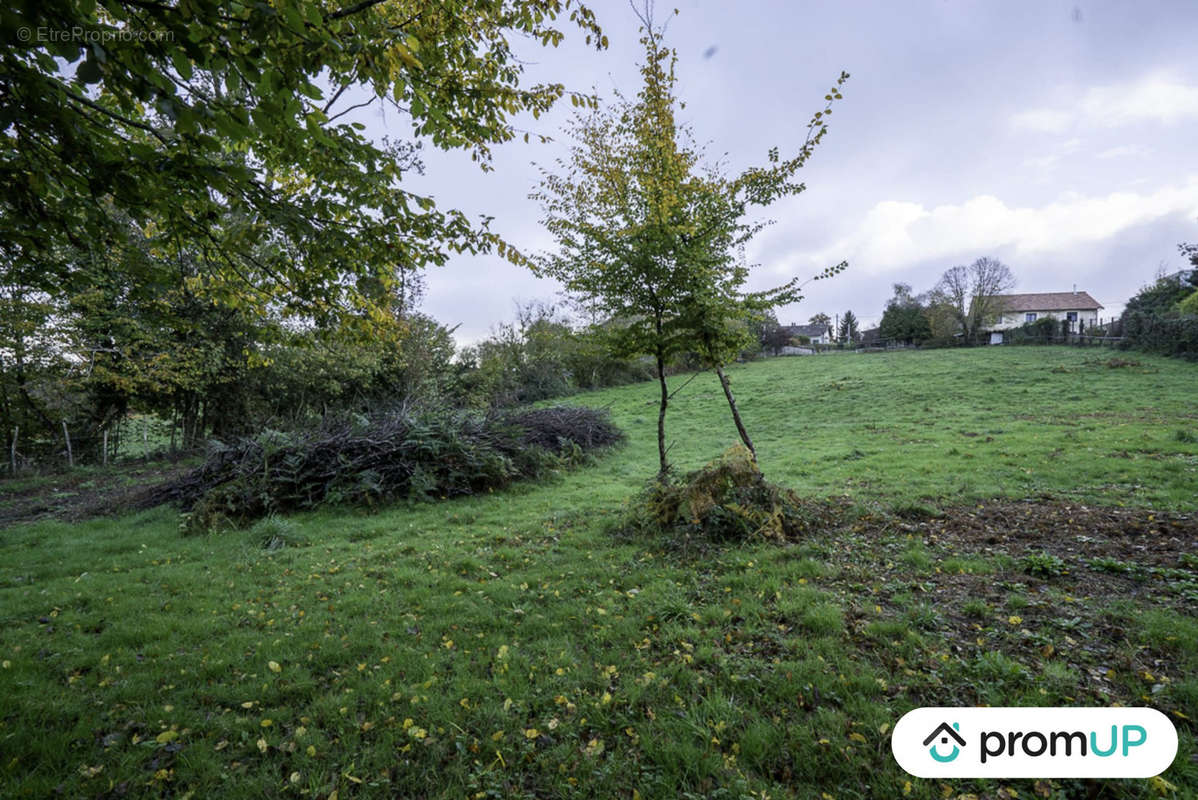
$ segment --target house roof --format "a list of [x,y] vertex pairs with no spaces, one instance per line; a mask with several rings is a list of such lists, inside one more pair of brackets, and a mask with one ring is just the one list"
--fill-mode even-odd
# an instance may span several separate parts
[[1010,312],[1053,311],[1092,309],[1100,309],[1104,307],[1086,292],[1075,292],[1038,293],[1001,295],[997,297],[1003,301],[1004,310]]
[[789,334],[793,336],[798,336],[817,337],[827,334],[830,330],[829,326],[817,324],[810,324],[808,325],[791,325],[785,326]]

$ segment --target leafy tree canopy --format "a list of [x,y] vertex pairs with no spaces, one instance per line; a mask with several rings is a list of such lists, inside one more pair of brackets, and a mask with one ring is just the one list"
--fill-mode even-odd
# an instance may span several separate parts
[[894,296],[888,301],[879,326],[879,335],[885,339],[913,343],[922,341],[931,337],[931,329],[927,315],[920,297],[914,296],[911,287],[907,284],[897,282],[894,286]]
[[0,268],[39,289],[55,291],[79,278],[54,252],[63,243],[83,252],[108,248],[127,234],[126,217],[166,255],[188,249],[200,258],[192,286],[227,304],[302,310],[305,314],[334,314],[347,307],[373,308],[398,271],[443,263],[451,252],[488,250],[518,258],[488,229],[403,188],[404,148],[373,143],[347,115],[356,107],[387,102],[412,121],[415,132],[441,148],[464,148],[486,167],[492,146],[517,136],[511,117],[525,111],[537,116],[566,93],[560,84],[521,86],[523,68],[510,43],[517,36],[556,46],[564,34],[554,21],[565,17],[598,47],[607,44],[590,10],[572,0],[304,1],[269,4],[222,0],[101,0],[19,0],[0,13],[6,46],[0,54],[0,126],[6,134],[0,147]]

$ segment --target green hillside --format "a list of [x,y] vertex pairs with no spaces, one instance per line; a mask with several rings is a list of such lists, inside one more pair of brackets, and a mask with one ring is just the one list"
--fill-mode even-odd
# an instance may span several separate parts
[[[1027,347],[777,359],[734,368],[731,377],[767,477],[811,497],[846,497],[844,518],[823,536],[786,545],[758,543],[677,551],[663,541],[614,538],[609,523],[655,469],[656,386],[643,384],[577,396],[569,402],[609,407],[631,441],[595,463],[544,483],[474,498],[367,513],[343,509],[263,522],[250,531],[184,538],[172,509],[74,523],[42,520],[0,532],[0,797],[293,797],[598,798],[1145,797],[1198,795],[1198,521],[1198,371],[1186,362],[1097,350]],[[1159,707],[1177,725],[1181,745],[1173,768],[1153,781],[933,781],[911,778],[894,764],[887,735],[904,711],[923,705],[1112,705]],[[671,456],[682,470],[698,467],[736,441],[717,382],[703,374],[682,388],[670,408]]]

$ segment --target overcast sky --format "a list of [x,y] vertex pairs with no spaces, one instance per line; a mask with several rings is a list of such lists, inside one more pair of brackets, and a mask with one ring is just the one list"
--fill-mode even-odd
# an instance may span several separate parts
[[[754,287],[766,287],[847,259],[850,269],[836,278],[809,285],[805,301],[779,311],[783,324],[850,309],[867,324],[877,322],[897,280],[927,290],[947,267],[983,256],[998,257],[1013,269],[1020,292],[1087,290],[1110,316],[1163,266],[1172,271],[1183,266],[1176,244],[1198,240],[1198,47],[1198,2],[1003,1],[795,2],[680,0],[665,40],[678,51],[679,97],[687,103],[681,117],[735,169],[762,163],[771,145],[787,155],[801,143],[808,120],[842,69],[853,75],[832,115],[830,132],[803,173],[808,191],[774,205],[766,215],[776,221],[750,248]],[[533,162],[550,164],[565,148],[561,126],[572,110],[567,102],[546,118],[521,120],[521,127],[558,137],[553,145],[513,143],[497,150],[493,172],[484,173],[462,152],[425,151],[426,174],[411,186],[435,196],[441,206],[495,216],[494,228],[527,253],[552,246],[539,224],[540,210],[528,197],[539,176]],[[552,299],[559,288],[493,256],[455,258],[447,267],[428,270],[424,310],[457,330],[460,343],[485,337],[496,322],[513,319],[515,300]],[[588,50],[572,31],[559,49],[522,45],[530,80],[553,80],[609,98],[616,87],[630,95],[638,91],[638,24],[626,2],[594,0],[593,6],[612,46],[601,54]],[[405,135],[403,122],[392,112],[365,119],[374,134]],[[662,3],[657,17],[666,17],[674,6]]]

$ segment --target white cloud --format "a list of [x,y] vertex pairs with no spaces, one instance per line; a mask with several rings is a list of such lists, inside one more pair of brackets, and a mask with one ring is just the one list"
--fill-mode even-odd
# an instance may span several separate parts
[[1027,158],[1023,161],[1024,166],[1030,167],[1036,169],[1048,169],[1054,167],[1059,162],[1061,157],[1055,154],[1051,154],[1044,156]]
[[1192,117],[1198,117],[1198,87],[1177,82],[1163,75],[1149,77],[1137,83],[1093,88],[1088,91],[1080,105],[1081,110],[1088,121],[1109,127],[1114,127],[1146,120],[1151,120],[1168,124]]
[[1108,159],[1148,155],[1151,151],[1147,148],[1135,144],[1118,146],[1099,152],[1095,157],[1099,159]]
[[1010,247],[1018,254],[1065,251],[1078,245],[1103,241],[1130,227],[1177,214],[1198,216],[1198,176],[1191,176],[1185,183],[1164,187],[1150,193],[1118,192],[1102,196],[1086,196],[1071,192],[1042,207],[1011,207],[993,195],[978,195],[960,204],[948,204],[929,208],[914,202],[886,201],[876,204],[852,231],[815,253],[803,254],[796,252],[774,263],[778,271],[787,273],[848,259],[856,274],[883,275],[925,260],[980,256]]
[[1012,117],[1011,124],[1018,130],[1051,133],[1062,133],[1073,123],[1073,114],[1063,110],[1043,109],[1037,109],[1017,113]]
[[1112,128],[1147,121],[1170,124],[1192,118],[1198,118],[1198,87],[1184,83],[1164,73],[1157,73],[1133,82],[1090,88],[1074,103],[1066,107],[1032,109],[1015,113],[1010,120],[1011,126],[1018,131],[1062,133],[1079,125]]

